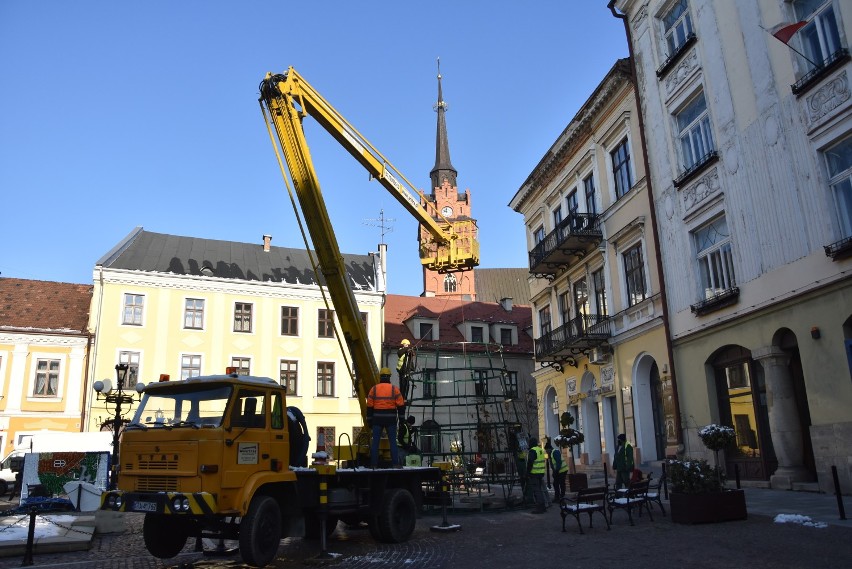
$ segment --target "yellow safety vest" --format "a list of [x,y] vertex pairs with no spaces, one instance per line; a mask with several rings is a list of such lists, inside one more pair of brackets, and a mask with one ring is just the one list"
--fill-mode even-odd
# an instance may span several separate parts
[[545,456],[545,452],[540,446],[536,446],[530,449],[536,453],[536,457],[530,472],[532,474],[545,474],[546,469]]

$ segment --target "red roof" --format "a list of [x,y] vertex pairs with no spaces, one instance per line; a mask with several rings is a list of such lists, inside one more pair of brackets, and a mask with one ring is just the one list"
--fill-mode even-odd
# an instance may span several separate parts
[[64,332],[74,334],[86,333],[93,290],[93,285],[88,285],[9,278],[0,278],[0,329],[8,330]]
[[[386,298],[385,311],[385,347],[398,347],[402,339],[407,338],[415,347],[422,348],[434,345],[468,341],[456,327],[463,322],[473,322],[487,324],[511,324],[517,327],[519,345],[504,346],[505,351],[511,353],[533,353],[533,340],[527,331],[532,325],[532,311],[530,306],[513,306],[509,312],[499,303],[452,300],[438,297],[415,297],[389,294]],[[439,342],[423,342],[414,338],[406,322],[415,317],[438,319]]]

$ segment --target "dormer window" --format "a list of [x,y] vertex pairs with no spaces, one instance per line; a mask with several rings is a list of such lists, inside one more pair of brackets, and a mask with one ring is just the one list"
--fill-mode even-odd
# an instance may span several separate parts
[[470,342],[476,342],[480,343],[484,342],[484,326],[470,326]]
[[423,323],[421,322],[418,327],[418,338],[422,340],[426,340],[430,341],[433,340],[433,323]]

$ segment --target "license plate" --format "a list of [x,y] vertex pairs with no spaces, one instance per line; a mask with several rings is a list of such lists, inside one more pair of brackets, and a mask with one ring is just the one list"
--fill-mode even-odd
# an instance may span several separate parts
[[157,512],[157,504],[153,502],[138,501],[134,503],[132,508],[134,511],[151,512]]

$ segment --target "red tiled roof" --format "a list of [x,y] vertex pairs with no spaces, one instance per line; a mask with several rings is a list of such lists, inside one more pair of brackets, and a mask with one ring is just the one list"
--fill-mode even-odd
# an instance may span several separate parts
[[0,329],[8,329],[42,331],[62,331],[72,333],[85,333],[87,329],[93,286],[88,285],[9,278],[0,278]]
[[[527,331],[532,322],[532,311],[530,306],[514,306],[511,311],[507,311],[497,302],[476,302],[444,299],[439,297],[415,297],[389,294],[386,298],[385,309],[385,346],[394,348],[400,345],[401,339],[408,338],[413,345],[423,348],[436,343],[442,344],[467,341],[457,327],[462,321],[490,324],[503,323],[517,325],[519,345],[504,346],[505,352],[518,353],[533,353],[533,341]],[[439,342],[422,342],[414,338],[405,323],[413,317],[421,317],[438,319]]]

